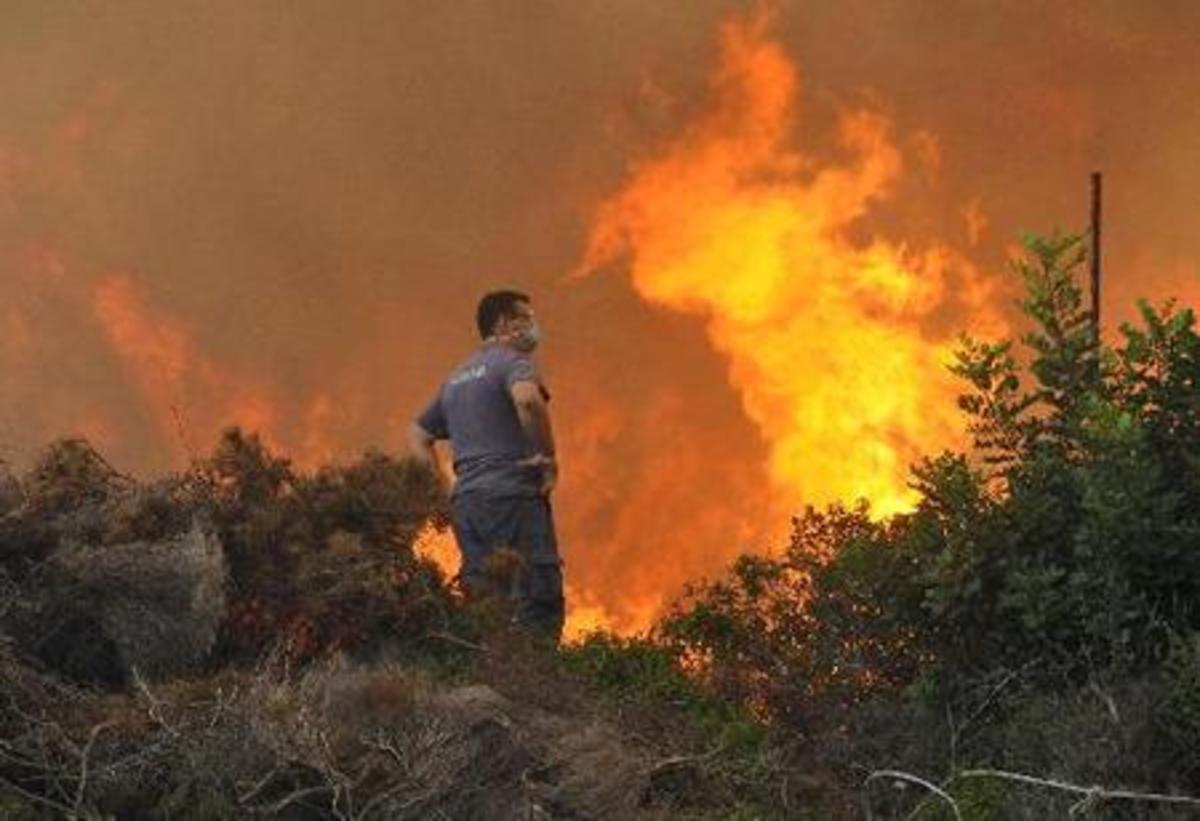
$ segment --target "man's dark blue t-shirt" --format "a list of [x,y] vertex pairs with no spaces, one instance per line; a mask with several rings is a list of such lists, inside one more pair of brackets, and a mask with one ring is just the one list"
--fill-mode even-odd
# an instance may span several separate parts
[[531,445],[520,424],[510,391],[515,382],[533,381],[547,394],[531,357],[504,344],[488,343],[452,373],[435,398],[416,421],[425,431],[436,438],[450,440],[454,453],[455,493],[480,492],[495,496],[539,495],[541,483],[540,469],[522,466],[517,463],[533,455]]

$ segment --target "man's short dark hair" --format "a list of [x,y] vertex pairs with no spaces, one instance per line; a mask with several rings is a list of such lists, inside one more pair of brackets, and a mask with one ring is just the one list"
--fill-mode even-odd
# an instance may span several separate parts
[[530,299],[526,294],[513,290],[501,290],[487,293],[479,302],[476,313],[476,323],[481,338],[486,339],[494,333],[497,322],[502,318],[511,318],[517,315],[516,306],[520,303],[529,303]]

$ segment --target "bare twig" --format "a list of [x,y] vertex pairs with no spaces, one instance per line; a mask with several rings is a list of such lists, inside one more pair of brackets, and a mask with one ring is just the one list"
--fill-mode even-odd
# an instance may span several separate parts
[[[889,778],[916,784],[924,788],[933,794],[939,797],[949,804],[957,821],[963,821],[961,812],[955,800],[942,788],[922,778],[898,770],[880,770],[871,773],[864,781],[864,785],[878,779]],[[869,800],[867,804],[868,813],[870,813],[870,805]]]
[[951,771],[957,766],[956,755],[959,740],[974,721],[986,712],[1005,688],[1018,676],[1021,671],[1017,670],[1008,672],[1001,681],[991,689],[980,704],[959,724],[955,726],[949,707],[947,707],[948,718],[951,730]]
[[127,486],[133,486],[137,484],[137,480],[133,477],[116,469],[103,455],[93,448],[84,440],[80,440],[90,450],[90,454],[110,473],[111,478],[118,479]]
[[[339,819],[353,818],[353,790],[358,784],[358,780],[351,779],[349,775],[338,768],[336,755],[328,733],[324,730],[318,730],[317,737],[322,760],[320,770],[332,792],[330,811]],[[347,809],[344,814],[340,806],[344,796]]]
[[361,810],[357,813],[356,818],[361,819],[368,819],[372,811],[406,785],[402,783],[390,786],[392,787],[382,790],[365,803]]
[[381,733],[376,739],[362,739],[367,745],[381,752],[385,753],[395,761],[405,775],[409,774],[411,770],[411,764],[407,756],[403,755],[390,741],[385,741]]
[[149,704],[147,712],[151,719],[155,722],[172,736],[178,736],[179,732],[168,723],[162,713],[162,702],[153,695],[136,666],[132,666],[131,671],[134,682],[138,690],[145,698]]
[[1107,709],[1110,716],[1114,724],[1120,724],[1120,715],[1115,701],[1111,695],[1103,690],[1093,677],[1089,682],[1089,687],[1097,696]]
[[95,725],[90,732],[88,740],[81,753],[80,774],[72,810],[71,817],[77,817],[85,799],[89,772],[89,760],[91,752],[100,733],[114,724],[113,720]]
[[956,724],[951,705],[946,704],[946,719],[950,731],[949,744],[950,772],[956,771],[958,766],[957,754],[960,740],[974,721],[984,714],[1007,685],[1017,677],[1020,671],[1009,671],[1000,682],[991,689],[977,707],[969,713],[961,723]]
[[483,653],[489,653],[488,647],[467,640],[446,632],[438,631],[431,631],[425,634],[427,638],[440,640],[467,649]]
[[[392,810],[393,815],[398,815],[412,809],[429,800],[438,796],[439,792],[436,790],[429,790],[406,801]],[[440,810],[436,811],[441,814]]]
[[288,806],[312,795],[330,791],[330,787],[326,785],[319,785],[313,787],[301,788],[284,797],[270,806],[258,808],[260,811],[272,816],[276,815]]
[[650,769],[647,777],[651,778],[668,770],[685,765],[702,763],[715,757],[723,751],[725,745],[718,745],[712,749],[699,755],[674,756],[663,760]]
[[17,749],[8,741],[4,739],[0,739],[0,759],[8,761],[22,767],[28,767],[36,769],[40,769],[40,763]]
[[280,772],[280,768],[276,767],[269,772],[266,776],[252,786],[250,790],[242,795],[238,796],[238,804],[246,804],[266,788]]
[[224,687],[218,687],[214,698],[211,703],[213,704],[213,710],[208,721],[208,729],[213,729],[224,716],[226,712],[236,701],[239,694],[239,687],[235,684],[227,694]]
[[53,809],[66,816],[72,815],[72,808],[64,804],[26,790],[19,785],[0,775],[0,783],[3,787],[16,793],[27,800],[36,803],[42,804]]
[[64,803],[73,799],[62,782],[63,771],[60,767],[51,765],[50,762],[56,759],[58,750],[53,746],[54,742],[47,737],[50,732],[57,736],[59,744],[66,747],[71,754],[78,756],[82,751],[56,721],[41,720],[36,723],[37,730],[33,735],[32,741],[36,744],[41,759],[36,766],[43,774],[46,785],[57,793]]
[[963,729],[955,725],[953,710],[948,702],[946,708],[946,719],[950,731],[949,748],[950,767],[952,772],[957,769],[957,754],[959,734]]
[[1200,798],[1189,796],[1154,793],[1143,793],[1120,789],[1110,789],[1098,786],[1086,787],[1065,782],[1031,776],[1023,774],[991,769],[972,769],[957,773],[954,778],[994,778],[1064,791],[1080,795],[1089,801],[1125,800],[1180,804],[1200,807]]

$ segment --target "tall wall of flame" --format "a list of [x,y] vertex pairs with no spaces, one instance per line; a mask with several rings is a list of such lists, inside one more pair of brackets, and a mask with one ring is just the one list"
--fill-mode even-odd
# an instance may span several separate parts
[[869,499],[880,513],[896,512],[910,506],[909,466],[924,456],[961,443],[961,424],[955,401],[958,389],[946,367],[953,362],[954,341],[924,327],[926,318],[956,299],[956,314],[977,326],[1004,331],[991,281],[954,250],[940,243],[917,251],[878,237],[854,243],[850,229],[890,194],[903,166],[884,117],[867,109],[842,114],[836,131],[845,159],[824,163],[789,146],[797,84],[795,67],[778,43],[764,38],[769,18],[760,14],[755,21],[726,24],[710,108],[657,158],[637,169],[629,186],[601,209],[585,262],[585,270],[628,257],[634,286],[647,300],[704,317],[710,341],[730,362],[730,382],[738,389],[746,413],[770,445],[769,474],[790,506]]

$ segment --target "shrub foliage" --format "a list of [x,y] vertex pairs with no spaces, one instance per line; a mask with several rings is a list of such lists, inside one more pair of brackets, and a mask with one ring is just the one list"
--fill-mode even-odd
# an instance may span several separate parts
[[[954,371],[966,384],[960,403],[975,445],[969,453],[947,452],[914,465],[911,482],[921,498],[913,512],[876,522],[865,505],[806,511],[795,519],[790,545],[775,557],[741,557],[726,578],[695,586],[658,626],[656,636],[720,694],[800,733],[843,733],[864,721],[871,704],[890,703],[889,733],[905,721],[943,739],[939,769],[966,755],[993,764],[1013,761],[1083,778],[1140,776],[1162,788],[1200,790],[1195,764],[1182,765],[1179,742],[1149,728],[1168,724],[1190,740],[1197,689],[1191,660],[1200,625],[1200,345],[1192,310],[1139,303],[1140,322],[1123,325],[1114,344],[1098,339],[1077,280],[1083,256],[1080,237],[1028,238],[1028,258],[1015,266],[1027,289],[1022,305],[1031,325],[1018,343],[962,339]],[[1075,766],[1069,755],[1024,756],[1014,727],[1040,709],[1067,719],[1081,710],[1048,710],[1054,704],[1110,705],[1120,715],[1107,687],[1156,705],[1132,712],[1145,720],[1110,760],[1128,762],[1130,745],[1138,746],[1139,768]],[[891,749],[875,750],[879,766],[911,758],[916,745],[898,742]],[[936,729],[956,715],[974,715],[971,734]],[[1066,749],[1087,737],[1077,727],[1064,729],[1058,741]],[[985,718],[1011,732],[984,733]],[[878,724],[870,732],[876,740],[886,731]],[[901,704],[925,706],[905,714]],[[1052,722],[1037,735],[1055,734]]]

